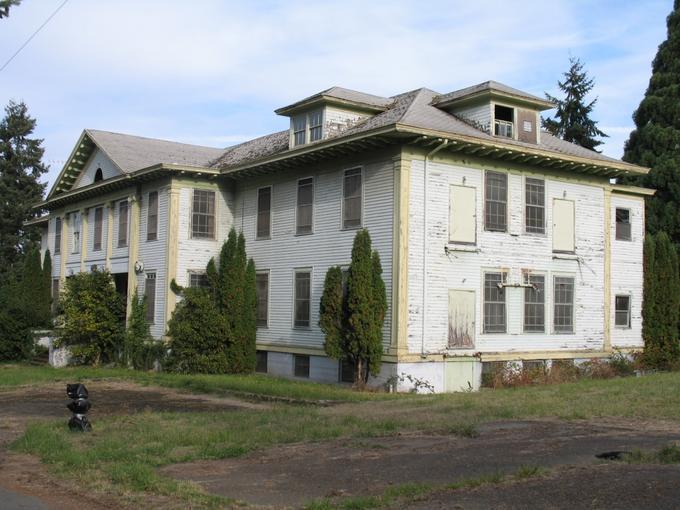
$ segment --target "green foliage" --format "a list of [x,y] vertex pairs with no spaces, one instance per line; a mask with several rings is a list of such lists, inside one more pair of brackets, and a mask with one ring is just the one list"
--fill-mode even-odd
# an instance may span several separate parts
[[3,308],[0,309],[0,361],[15,361],[26,360],[32,355],[34,347],[34,341],[30,329],[25,326],[24,322],[9,310]]
[[44,319],[43,322],[46,327],[51,326],[52,320],[52,295],[51,297],[52,289],[52,263],[49,248],[45,253],[42,270],[41,299],[40,303]]
[[0,20],[4,17],[8,17],[9,13],[10,7],[14,6],[18,6],[21,2],[21,0],[0,0]]
[[645,95],[633,116],[636,128],[631,134],[625,145],[623,160],[651,168],[647,175],[632,180],[633,183],[657,189],[656,195],[647,198],[646,222],[648,231],[653,234],[662,231],[666,231],[675,244],[680,244],[680,151],[680,61],[680,2],[676,0],[672,11],[667,18],[667,39],[659,47],[652,64],[652,74]]
[[374,376],[379,374],[383,352],[382,341],[382,329],[387,308],[386,293],[382,276],[382,269],[378,253],[372,250],[370,236],[367,230],[363,229],[357,233],[354,240],[345,296],[342,287],[342,274],[339,267],[330,268],[326,276],[320,311],[320,326],[326,335],[325,350],[330,357],[347,360],[353,363],[355,368],[355,384],[365,384],[369,372]]
[[169,345],[170,352],[166,360],[165,367],[171,371],[185,373],[227,373],[228,367],[227,346],[225,342],[227,335],[227,322],[207,290],[198,288],[186,288],[183,293],[183,298],[178,304],[168,324],[168,334],[171,338]]
[[680,359],[680,349],[678,325],[680,318],[680,278],[678,270],[678,255],[675,247],[666,233],[661,232],[654,236],[649,235],[645,242],[645,270],[643,316],[643,335],[645,346],[641,359],[642,364],[648,368],[669,369]]
[[122,354],[122,363],[135,369],[148,370],[154,368],[154,364],[161,361],[164,355],[165,347],[162,342],[156,340],[151,336],[149,324],[146,319],[147,305],[146,296],[139,297],[136,289],[131,302],[131,312],[127,322],[127,326],[125,334],[124,346]]
[[31,248],[25,256],[19,287],[22,319],[28,327],[36,328],[50,326],[51,320],[51,312],[50,308],[51,300],[50,294],[51,290],[51,262],[47,256],[46,261],[50,267],[42,268],[40,257],[40,251],[36,248]]
[[100,365],[114,362],[123,346],[125,306],[123,300],[116,290],[111,275],[106,271],[96,271],[80,273],[66,279],[65,289],[61,297],[61,304],[63,308],[63,325],[59,332],[59,344],[69,347],[75,361],[86,364]]
[[558,86],[565,95],[564,99],[557,98],[546,93],[546,97],[557,105],[555,119],[547,118],[542,120],[542,126],[553,135],[569,142],[575,143],[583,147],[593,150],[604,142],[594,138],[608,136],[597,128],[597,122],[589,118],[597,101],[597,98],[586,104],[585,98],[594,86],[594,80],[587,77],[587,72],[583,70],[583,63],[578,59],[570,58],[570,68],[564,75],[565,81],[558,81]]
[[45,184],[39,183],[39,178],[48,170],[41,160],[45,149],[41,148],[42,140],[31,138],[37,122],[28,115],[26,104],[10,101],[5,110],[6,116],[0,122],[0,282],[5,282],[13,266],[20,262],[21,256],[39,241],[39,232],[35,227],[26,228],[23,223],[37,215],[33,206],[42,200]]
[[[190,303],[181,302],[173,315],[169,334],[172,338],[170,345],[172,352],[168,369],[184,372],[245,373],[254,371],[256,360],[256,277],[254,261],[247,259],[244,235],[238,233],[232,228],[226,241],[221,248],[219,262],[211,259],[206,268],[208,287],[197,293],[192,289],[184,289],[184,297],[190,296]],[[196,307],[206,322],[211,317],[220,317],[217,324],[196,322],[183,307]],[[197,365],[185,357],[197,354],[206,358]],[[202,328],[211,339],[208,345],[203,345]],[[174,338],[176,333],[184,336],[179,339]],[[183,347],[179,350],[175,349],[176,344]],[[218,342],[221,347],[215,351]],[[187,321],[191,324],[181,324]]]

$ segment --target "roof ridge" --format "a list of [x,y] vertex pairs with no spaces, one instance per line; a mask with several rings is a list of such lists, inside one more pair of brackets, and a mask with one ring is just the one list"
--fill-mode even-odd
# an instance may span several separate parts
[[135,135],[105,130],[100,130],[96,129],[86,128],[85,132],[89,134],[96,133],[101,133],[120,136],[125,137],[151,141],[168,143],[187,146],[192,147],[209,149],[216,150],[221,150],[224,152],[225,148],[194,144],[159,138],[154,138],[146,136]]

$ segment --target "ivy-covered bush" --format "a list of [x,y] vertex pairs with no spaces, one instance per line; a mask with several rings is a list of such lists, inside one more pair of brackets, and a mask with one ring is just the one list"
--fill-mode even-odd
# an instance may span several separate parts
[[116,362],[124,340],[124,329],[125,307],[124,299],[117,293],[110,272],[96,270],[92,272],[79,273],[66,279],[65,288],[61,298],[61,305],[63,310],[62,325],[58,333],[58,345],[70,347],[74,362],[78,363],[98,365]]

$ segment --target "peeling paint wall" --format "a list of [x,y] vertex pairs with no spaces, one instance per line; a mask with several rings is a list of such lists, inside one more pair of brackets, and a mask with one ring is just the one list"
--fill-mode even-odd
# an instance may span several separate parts
[[328,138],[339,135],[341,133],[369,116],[368,114],[339,108],[330,106],[324,107],[324,138]]

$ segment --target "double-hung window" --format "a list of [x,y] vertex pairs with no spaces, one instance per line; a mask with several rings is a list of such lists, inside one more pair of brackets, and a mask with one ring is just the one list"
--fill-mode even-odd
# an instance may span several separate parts
[[269,272],[260,272],[256,274],[256,298],[257,302],[256,309],[256,319],[257,327],[268,327],[268,312],[269,290]]
[[556,276],[554,279],[554,331],[557,333],[573,333],[574,329],[574,277],[562,277]]
[[484,316],[483,329],[484,333],[506,333],[506,294],[504,285],[506,278],[506,274],[502,272],[489,272],[484,274]]
[[615,298],[615,327],[627,328],[631,328],[631,316],[630,295],[616,295]]
[[309,113],[309,130],[310,142],[321,140],[322,136],[322,117],[323,119],[322,111],[317,111]]
[[127,199],[123,201],[119,202],[118,207],[118,247],[127,247],[128,231],[128,204]]
[[205,288],[209,287],[208,277],[205,271],[189,271],[189,287],[194,288]]
[[158,232],[158,192],[154,191],[148,194],[147,215],[147,241],[157,240]]
[[93,247],[93,251],[101,251],[102,247],[103,216],[103,207],[97,207],[94,211],[94,226]]
[[294,277],[294,327],[306,328],[310,326],[311,296],[311,272],[308,270],[296,270]]
[[211,239],[215,239],[215,192],[210,190],[205,190],[193,189],[192,216],[192,221],[191,228],[192,238]]
[[631,241],[631,234],[630,211],[629,209],[621,208],[616,208],[615,214],[616,224],[616,240]]
[[296,229],[296,234],[300,235],[312,233],[313,213],[314,185],[313,178],[306,178],[298,181],[297,194]]
[[507,174],[503,173],[486,171],[485,194],[485,230],[492,231],[507,232],[507,196],[508,192],[507,185]]
[[156,291],[156,272],[150,272],[146,273],[145,286],[146,310],[146,321],[150,323],[154,323],[155,315]]
[[529,286],[524,288],[524,332],[545,332],[545,275],[529,274],[526,277],[526,282]]
[[257,214],[256,237],[259,239],[265,239],[271,237],[271,205],[272,189],[270,185],[269,187],[259,188],[257,191]]
[[306,143],[306,115],[304,114],[293,119],[293,145],[295,146],[302,145]]
[[348,229],[361,227],[362,221],[362,168],[356,168],[344,171],[343,188],[343,208],[342,229]]
[[525,199],[526,203],[525,210],[525,231],[528,233],[545,234],[545,181],[540,179],[526,178],[525,185]]
[[81,220],[81,216],[79,212],[73,212],[72,215],[72,253],[80,253],[80,248]]
[[54,254],[60,254],[61,252],[62,225],[62,220],[59,216],[55,220],[55,226],[54,249]]

